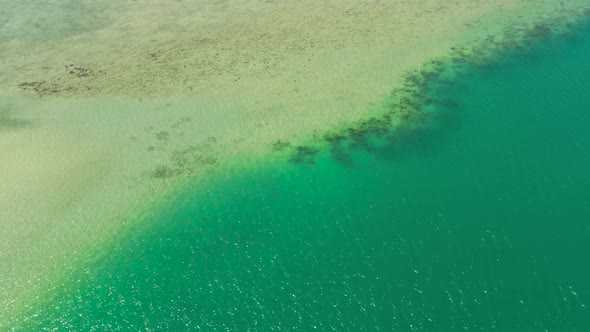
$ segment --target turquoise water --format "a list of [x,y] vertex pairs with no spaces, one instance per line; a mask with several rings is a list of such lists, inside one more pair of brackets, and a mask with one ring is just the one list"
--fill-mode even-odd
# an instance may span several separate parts
[[309,330],[364,331],[590,331],[590,202],[590,26],[584,26],[574,35],[547,40],[523,50],[499,54],[492,64],[463,68],[463,73],[432,97],[446,100],[438,105],[436,121],[427,127],[381,138],[376,144],[349,144],[309,154],[315,158],[293,158],[217,182],[205,191],[185,194],[172,204],[149,229],[138,231],[89,266],[41,308],[34,308],[27,320],[17,324],[23,329],[96,330],[221,330],[234,331]]

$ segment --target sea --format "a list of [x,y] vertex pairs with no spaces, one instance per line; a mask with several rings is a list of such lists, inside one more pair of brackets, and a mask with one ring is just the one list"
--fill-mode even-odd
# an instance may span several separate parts
[[[382,102],[392,108],[388,113],[331,133],[320,133],[306,145],[291,146],[289,142],[278,142],[269,159],[230,176],[217,175],[205,186],[188,187],[154,213],[151,219],[131,230],[55,289],[47,299],[31,306],[25,317],[13,323],[13,330],[34,331],[316,331],[590,331],[590,151],[590,22],[583,22],[560,33],[540,29],[532,38],[508,45],[498,43],[480,59],[474,54],[433,61],[429,68],[408,75],[406,89]],[[387,128],[393,114],[402,115],[406,121]]]

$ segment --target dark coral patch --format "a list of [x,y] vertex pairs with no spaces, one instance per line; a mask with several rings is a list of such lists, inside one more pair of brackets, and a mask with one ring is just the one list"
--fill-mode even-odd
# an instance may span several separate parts
[[319,153],[320,149],[315,147],[307,146],[297,146],[295,150],[290,159],[294,163],[302,165],[310,165],[314,164]]
[[[314,134],[311,144],[293,147],[286,143],[278,141],[273,144],[273,150],[278,151],[288,149],[292,150],[291,161],[298,164],[313,164],[320,152],[319,147],[326,147],[333,159],[347,166],[352,165],[352,151],[368,151],[393,156],[401,155],[410,146],[419,146],[426,149],[426,141],[430,142],[438,140],[443,132],[452,127],[452,123],[459,120],[457,114],[461,109],[457,102],[447,97],[454,84],[454,78],[458,75],[469,75],[495,67],[504,56],[518,52],[530,52],[530,45],[547,39],[566,34],[574,29],[578,22],[565,16],[560,20],[549,20],[535,23],[527,27],[514,26],[506,30],[505,35],[498,37],[489,35],[473,48],[453,47],[447,57],[428,61],[421,69],[408,72],[400,86],[392,91],[380,115],[371,117],[366,120],[356,122],[338,130],[331,130],[322,134]],[[585,15],[590,15],[589,8]],[[535,56],[524,54],[520,56]]]
[[291,143],[279,140],[274,143],[273,143],[272,147],[274,151],[281,151],[291,147]]

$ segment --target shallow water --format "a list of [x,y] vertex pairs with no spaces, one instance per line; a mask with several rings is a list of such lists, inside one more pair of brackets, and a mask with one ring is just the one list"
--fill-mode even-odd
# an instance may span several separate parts
[[162,330],[310,330],[455,331],[590,331],[590,269],[585,259],[590,249],[590,113],[590,25],[586,25],[573,35],[543,41],[543,45],[499,55],[491,65],[468,68],[444,90],[446,103],[437,110],[437,122],[426,130],[410,132],[369,148],[345,148],[346,159],[328,150],[303,165],[285,160],[218,181],[203,192],[187,192],[163,212],[149,229],[139,229],[54,295],[50,303],[32,310],[29,319],[17,324],[28,331],[55,328],[87,330],[145,329]]

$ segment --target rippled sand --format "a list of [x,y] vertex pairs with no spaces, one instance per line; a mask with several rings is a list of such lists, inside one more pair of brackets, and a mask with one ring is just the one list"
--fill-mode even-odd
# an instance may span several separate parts
[[13,315],[76,266],[76,261],[86,259],[106,241],[113,241],[156,203],[173,194],[180,185],[193,184],[235,161],[254,161],[271,151],[274,142],[296,141],[379,111],[383,100],[407,72],[432,59],[447,55],[453,47],[473,45],[512,26],[530,26],[538,21],[573,14],[584,5],[584,0],[571,2],[510,0],[495,1],[463,0],[452,3],[438,1],[223,1],[207,4],[186,2],[140,1],[119,2],[63,1],[58,3],[0,1],[3,11],[0,15],[0,231],[0,306],[10,309],[0,315]]

